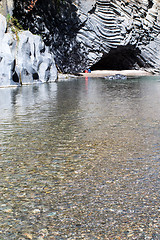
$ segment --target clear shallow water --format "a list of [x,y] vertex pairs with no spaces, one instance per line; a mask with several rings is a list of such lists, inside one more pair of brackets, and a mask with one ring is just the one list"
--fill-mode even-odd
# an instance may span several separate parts
[[160,155],[160,77],[146,78],[124,81],[106,81],[102,79],[82,79],[64,82],[31,86],[25,86],[21,88],[0,89],[0,231],[0,238],[9,240],[16,239],[58,240],[69,239],[107,239],[111,240],[126,239],[160,239],[160,228],[159,218],[160,214],[159,201],[160,192],[159,183]]

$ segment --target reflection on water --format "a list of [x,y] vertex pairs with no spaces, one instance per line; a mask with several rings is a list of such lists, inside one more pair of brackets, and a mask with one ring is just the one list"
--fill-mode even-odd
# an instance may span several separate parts
[[159,184],[160,156],[160,86],[159,77],[145,78],[117,82],[100,79],[82,79],[65,82],[38,85],[12,89],[0,89],[0,151],[0,239],[36,239],[40,240],[47,239],[51,240],[72,239],[160,239],[159,224]]

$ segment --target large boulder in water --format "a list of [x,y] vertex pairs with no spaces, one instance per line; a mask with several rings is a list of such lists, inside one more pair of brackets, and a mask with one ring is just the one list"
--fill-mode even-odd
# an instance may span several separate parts
[[29,31],[20,31],[15,34],[11,32],[6,33],[6,26],[7,28],[6,20],[4,16],[0,15],[0,42],[1,40],[0,49],[0,86],[7,86],[19,83],[21,84],[32,83],[38,80],[42,82],[53,81],[57,80],[57,69],[55,65],[53,53],[50,52],[48,47],[46,47],[40,36],[34,35]]

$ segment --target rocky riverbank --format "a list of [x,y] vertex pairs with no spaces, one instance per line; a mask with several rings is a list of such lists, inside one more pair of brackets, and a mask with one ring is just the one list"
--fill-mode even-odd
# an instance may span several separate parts
[[7,23],[6,18],[2,15],[0,15],[0,43],[1,41],[0,48],[0,86],[6,86],[28,84],[33,83],[36,81],[44,82],[51,81],[55,81],[57,78],[57,69],[55,65],[53,53],[50,52],[48,47],[46,47],[41,37],[37,35],[33,35],[30,31],[22,31],[11,28],[7,28]]
[[138,70],[120,70],[122,71],[114,70],[96,70],[89,73],[81,73],[80,75],[84,77],[103,77],[110,76],[118,74],[123,75],[129,77],[136,77],[145,76],[149,76],[153,75],[152,71]]

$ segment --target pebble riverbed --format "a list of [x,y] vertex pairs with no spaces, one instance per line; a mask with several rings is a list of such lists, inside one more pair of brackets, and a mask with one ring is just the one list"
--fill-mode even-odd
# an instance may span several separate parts
[[143,77],[124,81],[108,81],[98,78],[83,78],[64,82],[26,86],[19,88],[0,89],[0,181],[0,240],[25,240],[29,239],[38,240],[95,240],[99,239],[114,240],[160,240],[160,189],[159,185],[160,155],[160,77]]

